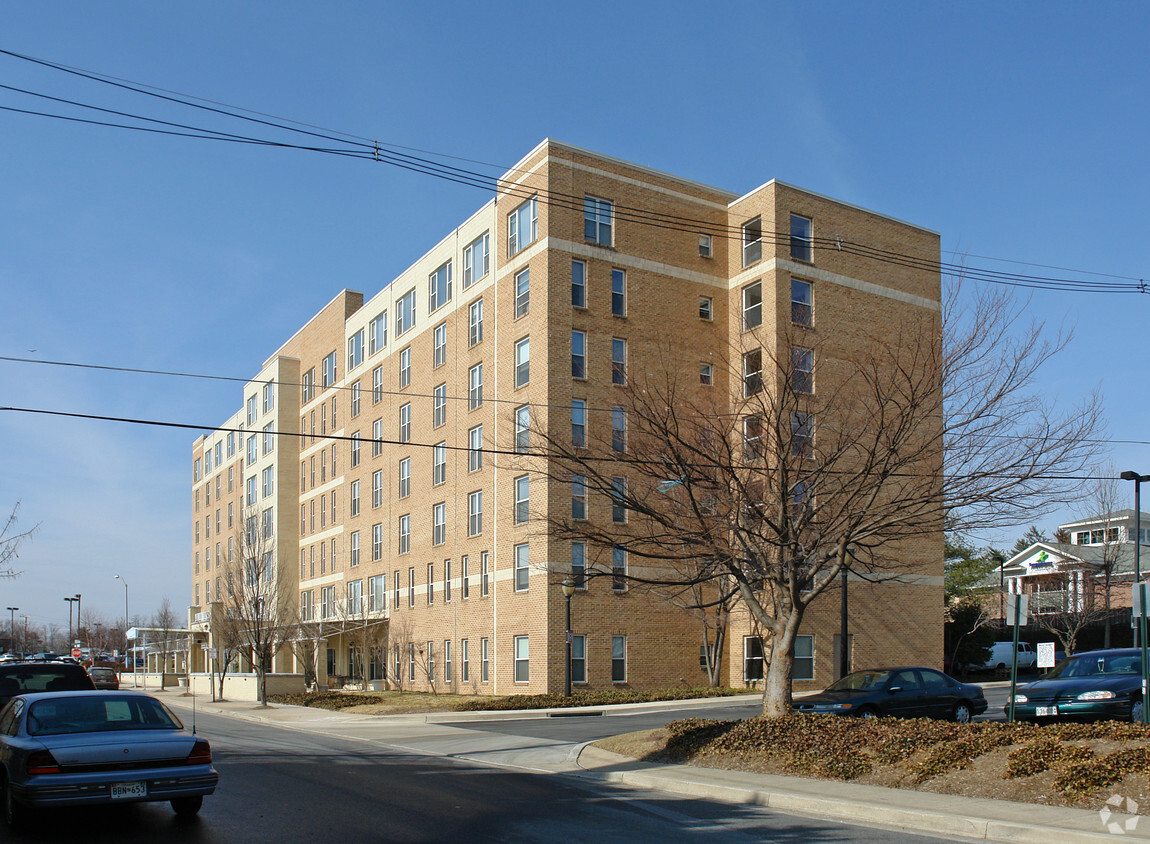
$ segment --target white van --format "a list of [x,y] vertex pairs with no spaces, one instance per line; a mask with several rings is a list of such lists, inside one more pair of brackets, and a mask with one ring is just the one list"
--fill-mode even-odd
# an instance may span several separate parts
[[[976,670],[985,670],[994,669],[1002,671],[1009,671],[1012,663],[1012,641],[1001,641],[993,643],[988,659],[980,666],[971,666]],[[1019,642],[1017,648],[1017,664],[1019,669],[1028,669],[1036,666],[1037,654],[1033,645],[1025,642]]]

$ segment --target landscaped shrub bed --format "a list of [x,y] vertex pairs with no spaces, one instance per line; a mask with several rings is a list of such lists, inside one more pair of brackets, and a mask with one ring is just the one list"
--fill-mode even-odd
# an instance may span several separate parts
[[[910,783],[920,784],[944,774],[967,767],[978,757],[1011,746],[1004,778],[1028,777],[1051,769],[1055,774],[1055,787],[1067,795],[1091,793],[1135,772],[1150,772],[1150,729],[1140,724],[1112,722],[1043,725],[981,721],[964,725],[924,719],[857,719],[797,714],[776,719],[756,718],[743,721],[680,720],[667,724],[668,739],[660,760],[719,765],[729,767],[755,766],[756,761],[771,760],[791,774],[843,780],[857,779],[882,766],[902,765]],[[1082,743],[1091,741],[1116,742],[1127,746],[1099,755]]]
[[598,691],[575,691],[570,698],[556,694],[530,695],[514,695],[497,698],[463,701],[454,708],[458,711],[510,710],[597,706],[730,696],[748,693],[746,689],[721,688],[706,687],[693,689],[675,689],[648,691],[617,689]]

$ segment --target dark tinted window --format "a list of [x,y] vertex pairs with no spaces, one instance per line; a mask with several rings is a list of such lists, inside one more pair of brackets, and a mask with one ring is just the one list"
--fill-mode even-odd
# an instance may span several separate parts
[[80,666],[58,663],[60,664],[23,664],[8,666],[0,666],[0,695],[9,695],[27,692],[90,690],[95,688],[86,671]]
[[27,722],[28,735],[45,735],[122,730],[163,729],[179,729],[181,725],[160,702],[148,697],[102,695],[59,697],[36,701],[30,707]]

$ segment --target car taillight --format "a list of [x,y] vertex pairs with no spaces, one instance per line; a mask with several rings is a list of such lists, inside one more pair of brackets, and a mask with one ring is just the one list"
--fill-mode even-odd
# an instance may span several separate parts
[[197,740],[194,745],[190,754],[186,761],[188,765],[199,764],[210,764],[212,760],[210,746],[208,742],[204,740]]
[[27,775],[55,774],[60,772],[57,762],[49,751],[45,750],[30,754],[26,762],[25,767]]

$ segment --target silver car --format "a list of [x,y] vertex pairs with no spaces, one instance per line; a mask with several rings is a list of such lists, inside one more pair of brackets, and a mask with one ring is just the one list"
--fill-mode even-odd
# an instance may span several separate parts
[[178,815],[198,813],[204,795],[213,794],[219,777],[212,765],[210,743],[185,730],[177,717],[156,698],[141,692],[72,691],[22,694],[0,711],[0,763],[6,820],[11,827],[19,827],[31,809],[50,806],[169,801]]

